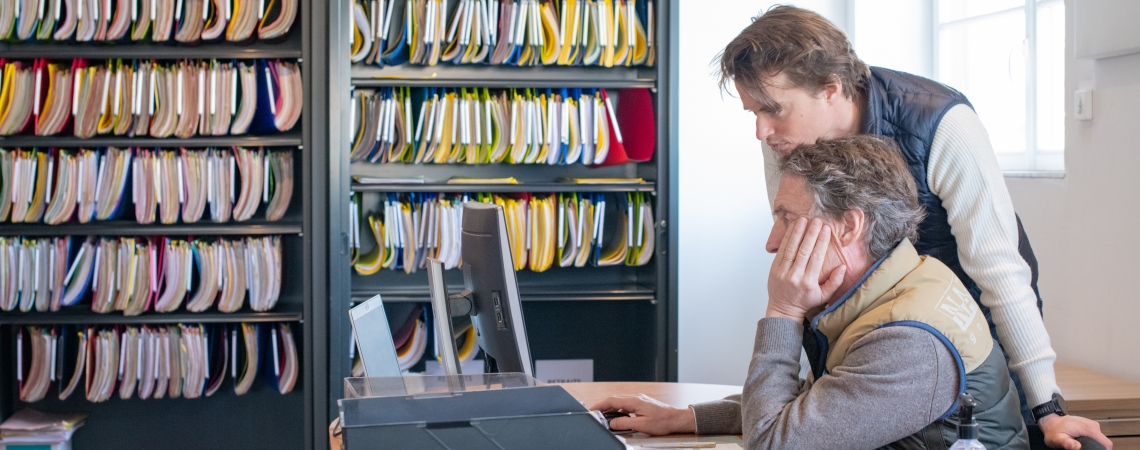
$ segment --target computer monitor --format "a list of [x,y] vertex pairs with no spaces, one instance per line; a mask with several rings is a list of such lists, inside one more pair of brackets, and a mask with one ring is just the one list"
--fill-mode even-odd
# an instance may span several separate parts
[[349,314],[356,345],[361,357],[366,377],[401,377],[401,371],[394,344],[393,338],[380,295],[376,295],[368,300],[350,309]]
[[460,369],[455,349],[455,336],[450,317],[470,315],[476,333],[477,343],[484,353],[486,373],[515,372],[534,377],[533,363],[530,352],[507,233],[504,213],[501,206],[479,202],[467,202],[463,209],[461,246],[465,292],[449,296],[443,281],[441,263],[433,260],[429,266],[429,277],[438,338],[445,340],[439,348],[447,375],[460,375]]
[[[469,314],[470,308],[466,308],[467,311],[457,311],[452,307],[443,276],[444,269],[442,261],[432,258],[428,258],[428,268],[429,290],[434,318],[436,345],[437,350],[441,359],[441,364],[446,375],[462,375],[461,367],[456,346],[456,335],[453,325],[452,317]],[[457,299],[469,305],[470,301],[465,296],[461,299]]]

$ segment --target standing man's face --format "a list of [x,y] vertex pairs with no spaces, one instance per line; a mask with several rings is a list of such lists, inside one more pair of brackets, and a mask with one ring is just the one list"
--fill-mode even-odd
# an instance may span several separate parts
[[838,138],[845,134],[836,131],[835,108],[836,102],[843,97],[841,90],[835,85],[825,86],[819,94],[814,95],[802,88],[794,86],[784,73],[779,73],[768,82],[765,91],[775,102],[778,106],[776,110],[770,110],[746,93],[738,81],[734,83],[745,110],[752,112],[756,116],[755,124],[756,138],[767,143],[776,153],[783,155],[800,144],[813,143],[820,139]]

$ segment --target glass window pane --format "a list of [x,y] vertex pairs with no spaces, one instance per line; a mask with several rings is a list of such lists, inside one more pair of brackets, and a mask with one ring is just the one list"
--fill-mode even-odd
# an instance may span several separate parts
[[1018,10],[973,21],[942,27],[939,34],[938,80],[962,92],[969,98],[987,130],[996,153],[1024,153],[1026,149],[1026,59],[1025,21],[1024,10]]
[[939,0],[938,19],[940,23],[945,23],[962,19],[1005,10],[1024,5],[1025,0]]
[[1065,90],[1065,6],[1063,1],[1054,1],[1037,6],[1037,147],[1039,152],[1062,152],[1064,148]]

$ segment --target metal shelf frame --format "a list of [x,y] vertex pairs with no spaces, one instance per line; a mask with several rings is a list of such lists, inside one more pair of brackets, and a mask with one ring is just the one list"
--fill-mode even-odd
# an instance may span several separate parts
[[[644,268],[646,286],[585,292],[586,287],[529,291],[527,286],[520,286],[521,294],[537,321],[566,316],[568,309],[581,308],[579,301],[591,301],[591,310],[620,317],[637,317],[638,338],[645,337],[636,347],[637,357],[647,361],[637,377],[674,382],[677,378],[677,132],[677,45],[679,0],[657,1],[658,65],[653,67],[529,67],[457,65],[376,67],[351,64],[350,45],[352,21],[350,1],[336,0],[314,10],[314,21],[325,21],[328,30],[319,30],[327,41],[326,54],[313,55],[309,66],[324,68],[314,73],[323,92],[314,92],[310,97],[328,107],[316,112],[314,123],[328,126],[311,135],[322,140],[326,173],[315,173],[318,185],[328,188],[316,204],[324,208],[327,229],[316,228],[321,249],[313,254],[320,268],[313,272],[318,286],[328,289],[314,296],[329,300],[322,311],[314,311],[314,319],[328,334],[319,334],[314,360],[320,360],[327,375],[323,403],[315,403],[316,421],[334,419],[341,388],[338,381],[349,374],[350,359],[346,350],[351,341],[348,311],[352,303],[379,293],[389,302],[426,302],[426,289],[375,289],[371,286],[352,287],[356,278],[349,262],[349,191],[360,193],[401,193],[405,191],[518,193],[522,191],[647,191],[654,194],[654,215],[658,246],[652,267]],[[519,185],[444,185],[439,181],[406,185],[395,183],[367,185],[353,182],[352,175],[382,178],[400,176],[417,171],[414,166],[398,167],[388,163],[379,174],[353,169],[348,153],[353,139],[351,89],[380,87],[590,88],[647,88],[655,92],[654,114],[657,119],[657,150],[652,161],[624,167],[602,167],[593,177],[650,179],[640,185],[571,185],[546,181],[569,176],[551,169],[526,166]],[[512,168],[480,166],[464,172],[425,165],[420,171],[430,179],[445,180],[451,177],[471,177],[472,170],[481,177],[500,178]],[[577,314],[586,323],[596,320]],[[574,177],[588,177],[575,171]]]
[[[277,433],[256,434],[257,445],[285,449],[326,450],[329,407],[328,330],[329,168],[328,163],[329,85],[328,60],[331,33],[338,29],[331,21],[329,2],[298,0],[298,14],[289,35],[279,40],[244,43],[210,42],[191,44],[140,42],[0,42],[0,58],[63,60],[77,58],[100,59],[295,59],[301,62],[303,106],[300,122],[292,131],[269,135],[196,136],[189,138],[102,136],[84,139],[73,136],[0,136],[0,148],[32,147],[96,148],[101,147],[293,147],[297,173],[289,214],[283,221],[269,222],[260,217],[247,222],[141,225],[128,221],[112,221],[83,224],[0,224],[0,236],[107,235],[292,235],[284,246],[286,279],[278,308],[270,312],[255,312],[247,309],[234,313],[150,313],[129,317],[118,314],[98,314],[74,307],[55,312],[0,312],[0,360],[7,364],[16,358],[15,332],[21,325],[292,322],[300,358],[299,379],[294,392],[283,396],[268,389],[236,400],[232,397],[156,403],[146,408],[121,408],[122,400],[91,404],[81,398],[67,402],[45,401],[29,405],[20,401],[13,370],[0,372],[0,420],[25,406],[55,410],[83,410],[91,413],[86,433],[80,430],[75,449],[122,447],[125,441],[174,449],[213,448],[203,442],[251,442],[246,435],[253,416],[244,411],[273,411],[289,420],[275,425]],[[139,425],[133,433],[92,433],[115,421]],[[160,423],[159,417],[194,416],[205,422]],[[210,434],[190,432],[193,426],[211,428]],[[233,417],[242,417],[241,421],[226,422]]]
[[66,59],[80,58],[97,59],[255,59],[263,58],[276,59],[291,59],[303,57],[302,34],[299,29],[294,29],[282,39],[274,41],[236,42],[222,41],[212,41],[189,44],[180,43],[175,41],[161,42],[141,41],[86,42],[64,41],[50,41],[10,42],[0,43],[0,58],[29,59],[33,58]]
[[655,68],[637,67],[616,67],[612,68],[596,67],[541,66],[533,67],[458,65],[417,66],[407,65],[382,67],[354,65],[351,70],[352,85],[360,87],[399,86],[424,87],[554,88],[655,88],[658,74]]
[[233,146],[250,147],[303,147],[302,131],[296,129],[273,135],[199,136],[188,138],[167,138],[115,136],[98,136],[91,138],[81,138],[73,136],[31,136],[23,135],[0,137],[0,147],[81,147],[85,148],[108,147],[229,147]]
[[285,220],[270,222],[263,219],[244,222],[214,223],[206,221],[198,223],[165,225],[161,224],[139,224],[132,221],[119,220],[84,224],[72,223],[59,225],[31,224],[0,224],[0,236],[51,236],[74,235],[101,236],[143,236],[204,235],[284,235],[303,233],[303,223],[299,220]]
[[474,192],[514,193],[525,192],[645,192],[654,193],[656,189],[656,183],[613,183],[585,184],[563,183],[530,183],[508,184],[443,184],[435,183],[413,184],[368,184],[354,183],[351,188],[355,192],[444,192],[451,193]]
[[0,325],[74,324],[163,324],[186,323],[231,323],[254,322],[303,322],[303,314],[300,309],[292,310],[287,309],[280,311],[258,312],[247,311],[232,313],[206,312],[202,313],[179,312],[175,313],[160,313],[150,312],[136,316],[125,316],[121,314],[99,314],[88,311],[33,312],[24,313],[10,312],[0,315]]

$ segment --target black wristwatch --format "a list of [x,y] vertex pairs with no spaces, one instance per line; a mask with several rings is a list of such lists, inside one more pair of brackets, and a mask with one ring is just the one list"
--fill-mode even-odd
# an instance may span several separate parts
[[1050,401],[1032,408],[1032,414],[1035,422],[1037,422],[1044,417],[1051,414],[1056,414],[1060,416],[1064,416],[1068,414],[1068,409],[1067,404],[1061,395],[1055,393]]

